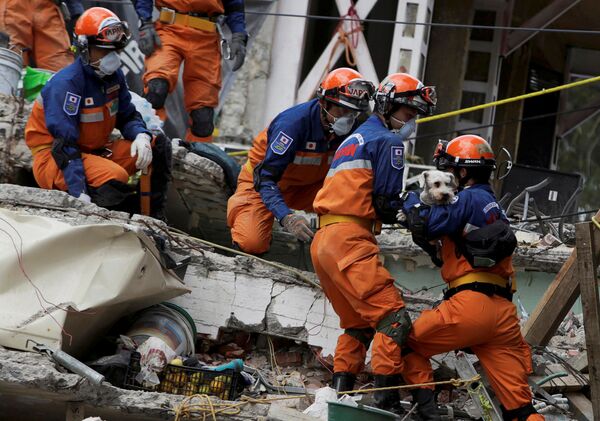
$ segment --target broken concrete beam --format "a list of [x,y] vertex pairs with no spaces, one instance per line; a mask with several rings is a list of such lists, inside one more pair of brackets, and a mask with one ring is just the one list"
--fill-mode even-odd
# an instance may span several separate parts
[[[68,402],[80,402],[88,408],[87,413],[100,416],[105,419],[138,420],[142,418],[148,420],[172,420],[175,410],[185,397],[180,395],[126,390],[114,387],[105,382],[101,387],[96,387],[74,374],[59,372],[46,356],[38,354],[0,349],[0,410],[3,416],[19,411],[19,417],[5,419],[36,420],[47,419],[41,407],[36,409],[35,400],[43,399],[52,407],[62,407],[65,415]],[[245,405],[240,408],[240,413],[235,415],[220,415],[218,419],[229,420],[245,420],[266,417],[269,409],[268,405]],[[29,409],[23,414],[24,406]]]

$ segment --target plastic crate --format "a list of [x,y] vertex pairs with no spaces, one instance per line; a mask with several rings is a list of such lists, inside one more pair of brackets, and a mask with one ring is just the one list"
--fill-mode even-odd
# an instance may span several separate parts
[[178,366],[169,364],[164,368],[163,372],[159,374],[160,384],[154,387],[145,387],[134,379],[140,371],[140,354],[137,352],[132,352],[130,362],[125,378],[124,387],[127,389],[148,391],[152,391],[189,396],[196,394],[214,395],[224,400],[234,400],[238,395],[238,383],[240,380],[240,375],[233,370],[215,371],[203,368],[197,368],[182,366]]
[[157,391],[165,393],[179,394],[187,396],[198,394],[214,395],[223,400],[234,400],[237,396],[237,388],[239,379],[239,375],[233,370],[214,371],[203,368],[197,368],[182,366],[177,366],[168,364],[160,375],[161,382],[158,386]]

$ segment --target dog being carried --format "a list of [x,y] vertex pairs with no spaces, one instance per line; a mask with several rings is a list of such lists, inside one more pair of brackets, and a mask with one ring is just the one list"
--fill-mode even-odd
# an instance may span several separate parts
[[[421,173],[419,180],[419,185],[423,189],[419,196],[422,204],[426,206],[441,205],[447,205],[453,203],[456,199],[456,190],[458,185],[453,174],[437,170],[429,170]],[[409,224],[413,228],[411,233],[414,242],[422,248],[428,253],[434,264],[441,267],[442,263],[440,249],[441,251],[441,245],[438,240],[429,241],[425,239],[426,235],[424,231],[425,227],[419,230],[419,224],[411,221]],[[397,214],[397,220],[402,223],[406,223],[411,215],[406,215],[402,209]],[[417,213],[418,208],[414,208]]]

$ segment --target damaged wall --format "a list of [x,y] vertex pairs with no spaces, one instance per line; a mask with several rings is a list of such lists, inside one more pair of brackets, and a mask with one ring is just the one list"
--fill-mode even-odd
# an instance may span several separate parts
[[264,116],[264,104],[268,87],[267,82],[270,66],[271,48],[275,16],[267,16],[258,34],[252,34],[254,39],[247,53],[245,62],[241,69],[237,72],[234,84],[222,107],[218,123],[219,135],[215,141],[226,143],[244,144],[251,145],[253,138],[265,127],[261,127]]

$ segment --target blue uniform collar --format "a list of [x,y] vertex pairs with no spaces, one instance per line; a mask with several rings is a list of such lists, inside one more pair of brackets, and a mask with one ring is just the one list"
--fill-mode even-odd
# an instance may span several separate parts
[[490,184],[473,184],[475,185],[465,187],[464,189],[468,189],[472,190],[479,189],[484,190],[490,193],[494,194]]

